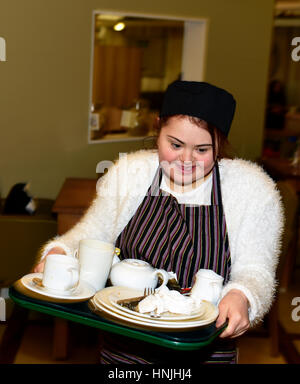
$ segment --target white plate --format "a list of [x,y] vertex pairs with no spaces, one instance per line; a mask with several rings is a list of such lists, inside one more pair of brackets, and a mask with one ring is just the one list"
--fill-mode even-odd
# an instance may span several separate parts
[[[190,320],[196,318],[198,318],[204,314],[204,306],[201,306],[201,309],[200,309],[196,312],[190,315],[178,314],[173,313],[169,312],[164,312],[158,319],[161,321],[171,321]],[[118,300],[122,300],[122,298],[120,299],[118,294],[118,296],[113,293],[108,296],[109,303],[114,306],[114,307],[120,311],[126,312],[130,314],[134,313],[137,316],[143,318],[149,319],[153,319],[154,317],[147,313],[142,313],[130,310],[129,308],[122,306],[117,303]],[[105,300],[104,303],[106,303]]]
[[[154,317],[151,317],[150,314],[133,311],[128,308],[122,306],[116,303],[119,300],[121,300],[143,296],[143,291],[125,287],[112,286],[114,287],[109,287],[97,292],[95,299],[110,310],[118,309],[118,311],[125,312],[132,315],[136,317],[144,318],[153,320]],[[190,320],[196,318],[198,318],[204,314],[205,310],[205,305],[203,305],[200,310],[195,313],[191,315],[178,314],[166,312],[157,319],[163,321],[169,321]]]
[[93,298],[92,300],[95,306],[99,308],[103,312],[107,314],[111,317],[132,324],[140,325],[148,329],[171,330],[169,331],[198,328],[210,324],[215,321],[218,315],[218,310],[216,308],[209,312],[205,318],[197,321],[174,322],[160,321],[162,322],[145,319],[128,317],[124,314],[120,314],[106,307],[99,302],[98,302]]
[[187,325],[187,323],[192,326],[196,326],[205,318],[202,316],[197,317],[192,320],[179,321],[171,320],[172,321],[162,320],[161,322],[160,318],[153,318],[149,316],[149,318],[143,318],[139,316],[133,311],[123,312],[125,311],[120,310],[116,307],[110,307],[97,300],[97,299],[94,295],[93,301],[94,305],[103,311],[115,317],[125,320],[136,320],[142,322],[139,324],[150,324],[150,325],[154,324],[171,328],[174,326],[176,329],[183,326],[183,327]]
[[70,292],[64,292],[62,293],[53,291],[46,288],[37,286],[32,280],[35,278],[42,279],[43,275],[42,273],[32,273],[22,277],[20,281],[23,285],[28,289],[39,294],[53,298],[70,300],[79,299],[88,299],[92,297],[95,293],[95,289],[85,282],[81,281],[75,289]]
[[120,306],[113,306],[109,300],[109,296],[119,292],[118,297],[129,298],[137,297],[143,294],[143,292],[121,287],[109,287],[97,292],[93,299],[94,304],[103,311],[116,318],[141,325],[148,325],[155,328],[173,329],[198,327],[212,323],[218,317],[218,308],[211,303],[204,301],[202,308],[203,312],[197,317],[193,317],[192,319],[180,320],[172,320],[157,318],[151,318],[148,314],[148,317],[141,317],[139,313],[134,311],[123,311],[124,307]]

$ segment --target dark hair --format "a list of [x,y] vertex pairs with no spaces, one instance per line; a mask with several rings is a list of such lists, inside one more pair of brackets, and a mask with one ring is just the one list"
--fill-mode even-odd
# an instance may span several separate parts
[[159,136],[161,130],[168,122],[172,117],[184,118],[187,117],[191,123],[197,126],[206,130],[210,133],[212,140],[213,151],[214,159],[233,158],[233,151],[226,136],[219,130],[213,125],[197,117],[190,116],[186,115],[173,115],[160,118],[155,125],[155,131],[157,132],[155,136],[154,135],[156,147],[157,147],[157,140]]

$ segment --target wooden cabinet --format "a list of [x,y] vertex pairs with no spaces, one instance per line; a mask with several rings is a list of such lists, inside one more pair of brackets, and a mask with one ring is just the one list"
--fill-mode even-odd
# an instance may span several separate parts
[[89,207],[96,195],[96,187],[97,179],[73,178],[67,178],[64,183],[54,204],[52,211],[57,214],[58,230],[59,235],[63,234],[75,225]]

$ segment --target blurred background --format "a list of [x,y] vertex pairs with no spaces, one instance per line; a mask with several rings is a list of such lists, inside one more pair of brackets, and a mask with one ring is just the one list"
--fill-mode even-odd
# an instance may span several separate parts
[[[198,75],[204,80],[228,89],[237,99],[238,106],[231,133],[230,140],[238,155],[245,158],[254,159],[260,156],[262,152],[267,97],[273,36],[275,31],[274,22],[274,1],[247,0],[242,2],[217,0],[189,1],[183,4],[167,0],[163,2],[155,0],[151,2],[130,0],[123,4],[116,0],[54,0],[50,2],[46,0],[10,1],[0,0],[0,36],[6,40],[6,62],[0,62],[0,123],[1,129],[0,152],[0,190],[2,196],[6,196],[12,185],[22,180],[30,180],[32,193],[36,196],[54,199],[66,177],[94,177],[97,163],[102,159],[111,160],[118,158],[120,152],[126,152],[142,148],[144,144],[139,140],[105,141],[93,146],[88,143],[88,134],[92,104],[104,102],[101,98],[91,99],[93,69],[99,53],[99,39],[104,48],[129,41],[129,33],[134,34],[133,28],[126,28],[114,39],[108,29],[106,38],[92,11],[118,13],[136,18],[138,14],[152,18],[158,16],[163,20],[171,19],[205,21],[205,34],[192,45],[195,54],[202,44],[203,55],[198,59],[202,69]],[[144,90],[161,93],[168,81],[180,75],[180,63],[168,79],[162,72],[166,58],[163,54],[165,41],[160,38],[157,31],[146,33],[141,25],[132,40],[138,40],[137,45],[147,47],[144,57],[147,63],[150,57],[157,67],[143,68],[141,93],[124,102],[121,108],[130,108],[134,106],[134,99],[143,95]],[[290,43],[286,48],[284,61],[290,61]],[[153,60],[151,46],[157,46],[159,50]],[[110,87],[106,92],[115,91],[115,83],[109,83]],[[178,33],[177,41],[176,51],[180,51],[180,38]]]

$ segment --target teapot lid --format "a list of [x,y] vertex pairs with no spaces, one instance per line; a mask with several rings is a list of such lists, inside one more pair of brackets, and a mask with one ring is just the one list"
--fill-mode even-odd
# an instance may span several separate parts
[[136,259],[125,259],[121,261],[123,262],[121,263],[125,263],[130,265],[130,266],[139,268],[140,267],[151,267],[151,265],[147,262],[142,260]]

